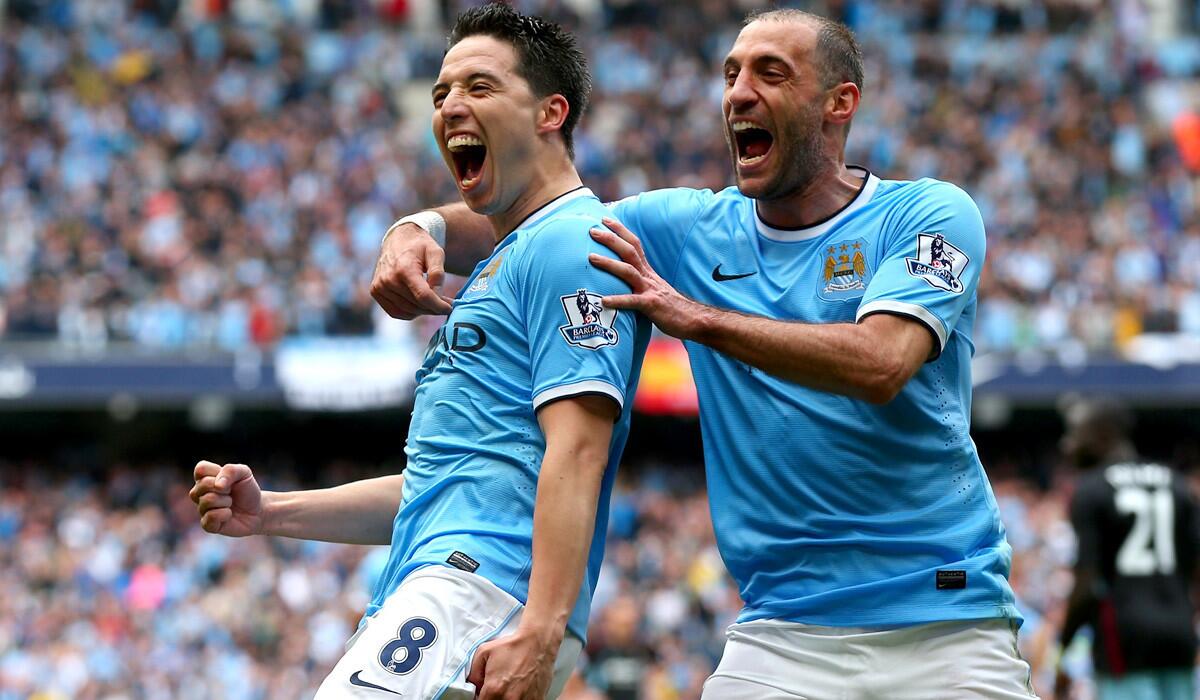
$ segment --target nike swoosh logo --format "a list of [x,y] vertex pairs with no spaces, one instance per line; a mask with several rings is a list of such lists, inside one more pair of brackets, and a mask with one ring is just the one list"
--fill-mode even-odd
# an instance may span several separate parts
[[360,676],[361,670],[353,673],[349,680],[352,685],[379,690],[390,693],[400,695],[404,694],[378,685],[377,685],[361,679]]
[[721,266],[720,264],[712,270],[712,278],[714,281],[721,282],[739,279],[751,276],[758,273],[755,271],[746,273],[729,275],[723,274],[720,271]]

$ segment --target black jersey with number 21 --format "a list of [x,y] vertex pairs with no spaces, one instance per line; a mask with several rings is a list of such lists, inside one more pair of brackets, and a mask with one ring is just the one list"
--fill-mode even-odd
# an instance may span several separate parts
[[1093,653],[1096,669],[1114,675],[1145,669],[1191,667],[1197,650],[1189,588],[1196,560],[1197,524],[1196,505],[1183,478],[1169,467],[1150,463],[1118,463],[1082,476],[1071,504],[1071,519],[1079,541],[1079,566],[1096,571],[1096,600],[1090,621],[1094,634]]

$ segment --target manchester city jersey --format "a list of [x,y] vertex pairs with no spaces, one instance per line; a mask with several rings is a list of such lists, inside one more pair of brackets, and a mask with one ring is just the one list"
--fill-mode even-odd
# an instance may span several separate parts
[[772,229],[757,216],[753,202],[734,187],[718,192],[677,189],[648,192],[613,204],[614,215],[642,239],[650,264],[677,290],[705,304],[766,317],[808,323],[853,323],[875,313],[900,314],[927,326],[933,336],[935,355],[889,404],[881,406],[787,382],[698,343],[686,343],[699,395],[710,504],[720,552],[746,603],[740,621],[769,618],[832,626],[896,626],[946,620],[1019,616],[1007,580],[1011,558],[995,500],[969,433],[971,333],[985,245],[982,221],[972,199],[953,185],[929,179],[914,182],[882,181],[864,171],[862,189],[844,209],[822,223],[795,230]]
[[588,253],[613,254],[590,238],[588,231],[609,213],[590,191],[580,188],[564,195],[534,213],[498,245],[490,257],[479,264],[455,300],[450,316],[432,339],[417,377],[418,383],[407,444],[402,499],[394,524],[390,559],[366,614],[374,613],[410,571],[428,565],[453,566],[476,573],[525,603],[532,565],[532,540],[535,497],[545,440],[537,420],[537,410],[551,401],[588,394],[607,395],[622,407],[614,429],[584,581],[567,629],[584,639],[589,606],[603,556],[609,498],[617,464],[627,437],[633,395],[650,328],[641,315],[601,307],[603,295],[629,293],[629,286],[588,264]]

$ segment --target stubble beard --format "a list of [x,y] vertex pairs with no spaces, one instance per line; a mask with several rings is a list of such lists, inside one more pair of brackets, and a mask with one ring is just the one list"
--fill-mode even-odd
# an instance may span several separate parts
[[780,154],[781,166],[776,176],[766,184],[763,191],[756,199],[763,201],[771,201],[789,198],[805,191],[828,167],[823,158],[824,144],[821,128],[822,122],[820,104],[808,106],[786,129],[782,129],[774,145],[784,150]]

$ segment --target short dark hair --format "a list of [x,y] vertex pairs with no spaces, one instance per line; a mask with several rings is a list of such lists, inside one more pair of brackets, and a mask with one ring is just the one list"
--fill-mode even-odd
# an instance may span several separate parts
[[751,12],[746,18],[744,26],[756,21],[801,21],[816,24],[818,31],[816,57],[823,85],[827,89],[843,82],[853,82],[862,92],[864,79],[864,70],[861,50],[852,30],[844,24],[818,15],[797,9],[781,9]]
[[490,36],[513,45],[517,56],[517,71],[538,98],[560,93],[568,102],[568,113],[560,131],[569,155],[574,156],[573,131],[588,104],[591,82],[586,59],[573,36],[557,24],[538,17],[522,14],[508,5],[498,2],[492,2],[465,11],[458,16],[448,38],[447,50],[467,37],[479,35]]

